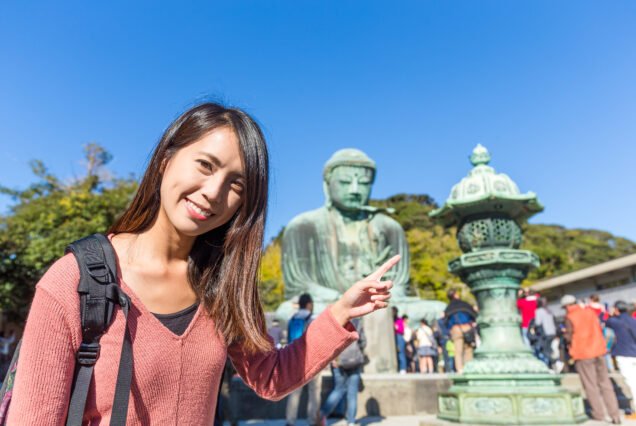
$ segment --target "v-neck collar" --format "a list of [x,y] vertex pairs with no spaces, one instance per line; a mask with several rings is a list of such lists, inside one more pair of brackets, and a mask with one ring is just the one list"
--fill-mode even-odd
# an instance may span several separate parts
[[[149,310],[136,294],[131,287],[129,287],[123,279],[119,260],[119,256],[113,247],[117,263],[117,279],[119,284],[124,291],[130,298],[132,303],[140,312],[142,317],[148,317],[154,328],[157,328],[163,330],[160,332],[164,333],[175,340],[185,340],[201,314],[203,307],[203,303],[198,302],[198,307],[190,323],[182,335],[177,335],[170,330]],[[112,239],[115,234],[112,233],[107,236],[112,245]]]
[[132,289],[125,282],[121,277],[121,273],[118,266],[118,280],[122,288],[129,296],[133,304],[139,310],[143,317],[148,317],[148,321],[152,323],[155,328],[158,328],[171,337],[176,340],[184,340],[188,335],[200,316],[203,307],[203,303],[199,303],[196,311],[192,319],[183,334],[177,335],[170,330],[151,312],[148,309]]

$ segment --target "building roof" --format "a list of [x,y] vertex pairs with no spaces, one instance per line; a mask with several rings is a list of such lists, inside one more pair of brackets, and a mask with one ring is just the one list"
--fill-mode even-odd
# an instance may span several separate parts
[[541,291],[579,281],[607,273],[634,266],[636,266],[636,253],[629,255],[625,256],[585,268],[572,272],[536,282],[536,283],[529,287],[536,291]]

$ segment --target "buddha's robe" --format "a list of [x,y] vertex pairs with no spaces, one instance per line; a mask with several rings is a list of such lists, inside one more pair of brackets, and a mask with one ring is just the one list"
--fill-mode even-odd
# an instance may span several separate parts
[[392,295],[395,300],[406,296],[409,277],[409,258],[408,247],[403,229],[395,220],[378,211],[365,212],[363,219],[348,221],[334,208],[324,207],[298,215],[292,220],[285,229],[282,242],[283,270],[286,294],[286,299],[306,292],[311,294],[316,302],[330,302],[335,300],[356,282],[370,274],[391,257],[397,254],[401,255],[401,260],[393,269],[386,273],[383,279],[393,281]]

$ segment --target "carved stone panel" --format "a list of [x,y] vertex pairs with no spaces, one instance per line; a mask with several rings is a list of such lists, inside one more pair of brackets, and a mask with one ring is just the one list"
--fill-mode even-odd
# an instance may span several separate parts
[[534,417],[541,416],[547,417],[560,416],[567,414],[566,400],[563,394],[559,397],[539,397],[523,398],[521,404],[521,412],[522,416],[530,416]]
[[584,406],[583,399],[580,395],[576,395],[576,396],[572,398],[572,403],[573,411],[575,416],[584,414]]
[[458,398],[455,396],[442,395],[439,399],[439,409],[441,413],[455,414],[459,413],[458,404]]
[[463,401],[465,411],[467,415],[484,416],[513,416],[513,404],[511,398],[486,396],[480,397],[478,396],[470,397],[466,397]]

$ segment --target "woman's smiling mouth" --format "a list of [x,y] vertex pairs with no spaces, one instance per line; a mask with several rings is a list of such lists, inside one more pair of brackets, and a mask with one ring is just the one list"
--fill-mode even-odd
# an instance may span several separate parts
[[185,202],[188,211],[192,217],[198,220],[204,220],[209,218],[212,214],[211,210],[204,209],[199,206],[187,198],[186,197]]

